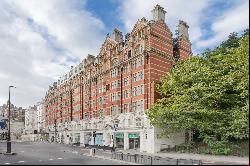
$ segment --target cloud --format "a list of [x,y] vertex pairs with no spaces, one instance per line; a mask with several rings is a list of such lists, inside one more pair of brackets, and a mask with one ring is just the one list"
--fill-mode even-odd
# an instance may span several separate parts
[[131,31],[136,21],[140,18],[145,17],[151,21],[152,17],[151,11],[156,4],[158,4],[165,8],[167,12],[166,17],[166,21],[167,25],[171,28],[172,32],[175,30],[179,20],[181,19],[186,21],[190,26],[190,37],[193,42],[199,40],[202,35],[202,30],[200,26],[201,24],[200,20],[202,19],[203,15],[202,13],[207,6],[209,5],[208,0],[191,0],[187,1],[179,0],[172,1],[174,0],[127,0],[121,2],[119,10],[120,10],[120,17],[123,22],[125,26],[125,30],[127,31]]
[[214,46],[218,44],[227,38],[230,33],[235,32],[239,32],[249,27],[249,2],[250,1],[246,0],[245,1],[241,1],[241,3],[237,4],[233,7],[227,10],[219,17],[212,23],[211,28],[213,35],[209,38],[205,40],[202,40],[197,43],[197,47],[199,47],[204,48]]
[[158,4],[165,8],[167,12],[166,17],[166,23],[170,28],[172,32],[174,32],[179,19],[186,21],[190,27],[189,31],[190,39],[192,43],[192,47],[194,54],[196,54],[208,47],[212,47],[222,41],[226,39],[229,34],[234,31],[241,31],[249,26],[249,0],[230,0],[226,1],[218,0],[190,0],[188,1],[182,0],[127,0],[125,1],[120,1],[119,14],[120,12],[120,20],[123,22],[125,31],[130,32],[136,22],[140,18],[145,17],[150,20],[152,19],[151,11],[156,4]]
[[8,77],[9,76],[3,73],[0,73],[0,78],[3,79],[7,79]]
[[80,62],[89,53],[96,54],[103,40],[105,26],[102,21],[95,17],[84,8],[86,2],[75,0],[71,1],[61,0],[38,0],[34,1],[30,0],[2,0],[0,3],[0,20],[1,24],[0,29],[0,97],[0,104],[6,103],[8,96],[8,85],[14,85],[18,88],[11,90],[12,102],[17,105],[26,107],[34,104],[42,98],[50,85],[68,70],[70,66]]

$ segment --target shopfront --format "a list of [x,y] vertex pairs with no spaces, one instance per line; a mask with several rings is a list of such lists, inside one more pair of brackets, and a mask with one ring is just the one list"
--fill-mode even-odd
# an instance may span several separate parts
[[136,149],[140,148],[140,138],[139,133],[130,133],[128,134],[129,142],[129,149]]
[[74,136],[74,143],[80,143],[80,133],[75,133]]
[[95,141],[95,145],[98,145],[103,146],[103,134],[101,133],[96,133]]
[[124,133],[115,133],[115,147],[118,148],[122,148],[123,150],[124,146]]

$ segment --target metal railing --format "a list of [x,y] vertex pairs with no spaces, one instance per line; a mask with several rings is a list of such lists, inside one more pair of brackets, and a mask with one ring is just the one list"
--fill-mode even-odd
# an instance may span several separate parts
[[138,154],[134,154],[118,152],[113,152],[111,158],[114,159],[121,160],[134,163],[146,165],[202,165],[202,164],[201,160],[183,159],[165,158],[157,156],[151,156]]
[[85,145],[86,148],[90,148],[103,149],[104,151],[107,150],[115,151],[115,148],[108,146],[92,145],[86,144]]

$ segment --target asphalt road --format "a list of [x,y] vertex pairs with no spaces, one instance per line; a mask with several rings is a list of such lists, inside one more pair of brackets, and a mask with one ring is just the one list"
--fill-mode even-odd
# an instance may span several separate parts
[[[73,147],[60,144],[54,144],[39,142],[25,142],[17,143],[13,142],[12,145],[12,152],[16,152],[18,154],[14,155],[8,155],[0,154],[0,165],[10,165],[8,164],[15,165],[120,165],[124,164],[124,163],[107,160],[94,158],[82,155],[80,149],[78,148]],[[1,142],[0,145],[0,152],[6,152],[6,143]]]

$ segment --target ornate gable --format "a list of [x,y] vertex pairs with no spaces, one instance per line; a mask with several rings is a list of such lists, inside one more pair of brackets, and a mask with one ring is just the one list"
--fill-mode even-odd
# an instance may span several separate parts
[[142,19],[137,21],[132,30],[131,34],[137,33],[136,32],[140,29],[141,29],[146,26],[147,26],[148,21],[143,17]]
[[101,49],[99,50],[101,50],[99,54],[101,56],[102,56],[108,51],[114,48],[118,43],[110,38],[111,37],[107,37],[102,45]]

